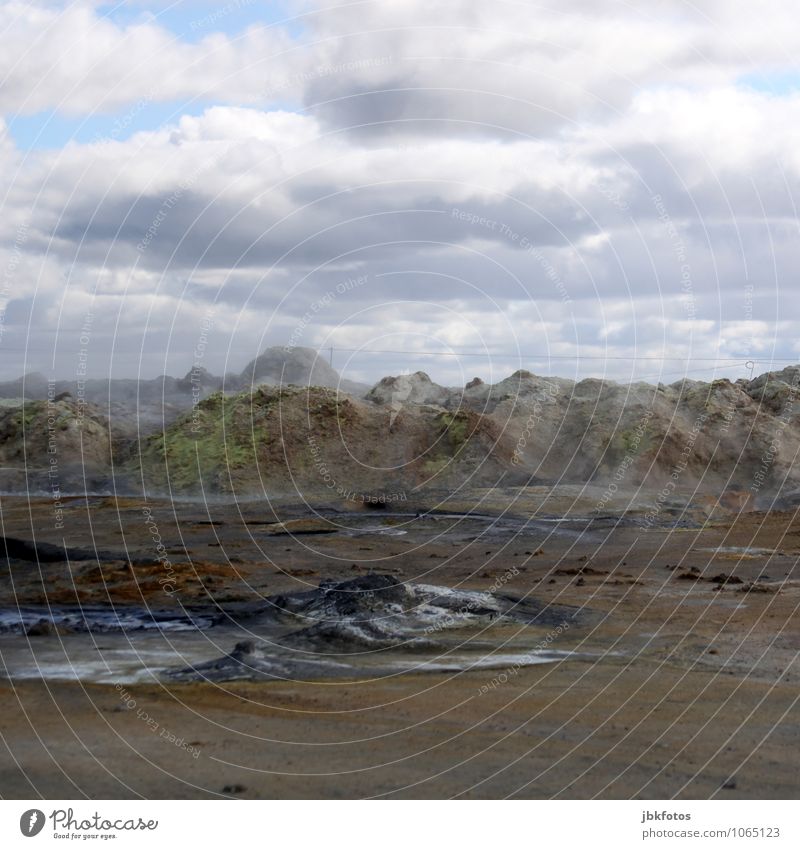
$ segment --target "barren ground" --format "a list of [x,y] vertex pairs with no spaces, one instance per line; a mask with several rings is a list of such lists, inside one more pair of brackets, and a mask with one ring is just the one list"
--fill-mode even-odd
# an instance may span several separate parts
[[[742,513],[691,528],[566,524],[523,525],[528,516],[591,515],[590,501],[495,491],[464,496],[458,507],[480,504],[480,512],[522,517],[523,523],[501,533],[469,520],[393,518],[379,511],[346,511],[337,520],[358,533],[276,535],[267,523],[308,514],[307,509],[224,504],[150,502],[150,509],[171,557],[179,592],[171,599],[163,594],[158,562],[145,563],[153,546],[151,529],[142,518],[142,501],[82,498],[69,504],[66,531],[53,529],[52,507],[46,499],[2,498],[3,535],[48,541],[118,552],[127,548],[133,567],[122,561],[8,565],[2,575],[3,605],[52,603],[181,604],[198,608],[235,603],[373,571],[444,586],[489,589],[580,607],[598,613],[594,625],[561,633],[553,646],[582,656],[534,666],[388,676],[377,680],[208,684],[135,683],[124,686],[52,678],[2,679],[0,793],[7,798],[371,797],[681,798],[798,798],[800,789],[796,766],[800,577],[800,522],[793,513]],[[0,636],[2,658],[17,658],[22,645],[38,657],[87,635]],[[500,653],[511,629],[496,632],[494,649]],[[368,529],[407,530],[405,535],[383,535]],[[426,504],[403,506],[414,513]]]

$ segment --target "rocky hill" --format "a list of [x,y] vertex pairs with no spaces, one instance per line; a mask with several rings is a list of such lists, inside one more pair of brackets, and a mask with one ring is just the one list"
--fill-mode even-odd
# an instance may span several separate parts
[[332,388],[358,396],[363,395],[369,387],[343,378],[314,349],[300,347],[290,348],[278,346],[268,348],[246,366],[237,380],[226,379],[226,389],[247,388],[263,385],[273,386],[284,385],[313,386]]
[[639,487],[664,494],[665,502],[676,492],[740,492],[744,501],[771,499],[778,492],[785,497],[800,485],[800,471],[794,461],[800,448],[800,408],[795,408],[800,369],[790,368],[749,381],[680,382],[670,385],[622,384],[597,380],[572,381],[539,377],[523,370],[492,386],[476,380],[459,390],[438,386],[424,373],[384,378],[362,400],[322,388],[266,388],[229,397],[218,393],[202,403],[194,417],[186,415],[142,447],[146,477],[161,487],[168,481],[179,491],[196,490],[238,492],[358,493],[378,490],[410,492],[422,487],[451,488],[463,485],[593,483],[608,484],[610,492]]
[[617,493],[641,488],[653,494],[655,506],[666,505],[679,493],[720,495],[739,505],[793,504],[800,489],[800,408],[797,404],[800,368],[792,367],[747,381],[681,381],[670,385],[624,384],[591,379],[576,382],[519,371],[492,386],[475,379],[459,390],[438,385],[422,372],[385,378],[362,397],[319,385],[271,385],[276,368],[285,377],[335,380],[325,364],[293,362],[291,372],[278,355],[268,352],[246,368],[248,388],[233,393],[207,379],[208,396],[154,433],[140,434],[135,420],[120,422],[92,405],[81,408],[68,398],[0,408],[0,458],[5,468],[0,486],[7,491],[47,484],[49,440],[56,439],[62,487],[83,488],[83,474],[96,483],[113,481],[118,491],[138,490],[143,482],[149,491],[188,494],[288,494],[312,498],[355,499],[379,492],[400,501],[424,489],[451,490],[464,486],[592,483],[606,488],[609,500]]
[[183,416],[164,432],[151,437],[142,445],[141,460],[144,478],[156,491],[193,492],[326,494],[333,498],[357,498],[366,493],[393,491],[399,500],[406,496],[409,488],[426,485],[447,487],[468,481],[479,483],[496,480],[510,465],[513,446],[491,419],[466,409],[453,411],[431,405],[408,405],[393,422],[390,409],[322,387],[264,387],[230,397],[219,393],[203,401],[194,413]]
[[5,402],[39,401],[66,393],[78,402],[94,405],[100,413],[124,430],[134,423],[137,433],[146,433],[159,429],[175,420],[181,413],[215,392],[236,393],[264,385],[274,386],[290,384],[336,388],[361,397],[369,387],[341,377],[315,349],[299,347],[290,349],[278,346],[266,349],[240,372],[231,372],[223,376],[214,375],[201,365],[195,365],[181,379],[164,375],[151,379],[98,379],[49,381],[45,375],[33,372],[12,381],[0,382],[0,407]]
[[111,491],[115,449],[118,461],[127,459],[131,448],[130,438],[121,433],[115,433],[107,420],[94,408],[83,408],[70,399],[50,399],[43,401],[29,401],[20,406],[0,407],[0,491],[46,494],[57,502],[62,493],[80,491]]

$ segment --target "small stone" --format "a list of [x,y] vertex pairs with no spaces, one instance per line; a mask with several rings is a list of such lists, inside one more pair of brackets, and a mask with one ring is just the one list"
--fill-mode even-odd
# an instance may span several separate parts
[[228,794],[237,795],[243,793],[247,789],[243,785],[237,784],[233,784],[229,785],[225,785],[222,790],[222,792]]

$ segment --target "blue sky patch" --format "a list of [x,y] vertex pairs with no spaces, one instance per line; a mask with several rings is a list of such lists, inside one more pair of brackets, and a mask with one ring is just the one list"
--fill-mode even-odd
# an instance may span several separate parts
[[167,124],[176,123],[182,115],[200,115],[211,104],[207,102],[141,102],[130,105],[120,112],[108,115],[98,114],[87,116],[67,116],[53,110],[49,110],[30,115],[5,116],[8,130],[17,147],[22,150],[45,149],[60,149],[71,141],[82,144],[103,140],[124,141],[138,132],[155,130]]
[[293,21],[287,20],[293,17],[289,2],[267,2],[260,0],[197,0],[191,3],[177,2],[143,2],[107,4],[100,7],[100,13],[121,27],[150,21],[173,33],[183,41],[197,42],[214,33],[222,33],[234,37],[253,25],[279,25],[286,29],[292,37],[298,37],[304,33],[303,17]]
[[754,72],[743,76],[737,80],[737,85],[777,96],[784,96],[794,94],[800,90],[800,69],[782,69],[778,70]]

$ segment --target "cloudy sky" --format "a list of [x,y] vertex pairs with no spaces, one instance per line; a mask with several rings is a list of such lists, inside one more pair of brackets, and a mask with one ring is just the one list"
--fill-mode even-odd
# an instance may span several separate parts
[[757,6],[735,0],[480,2],[476,0],[375,0],[371,2],[162,2],[2,2],[0,68],[0,270],[0,377],[34,371],[71,378],[85,361],[91,377],[184,374],[198,357],[212,372],[237,371],[267,344],[334,348],[334,364],[349,377],[368,380],[421,367],[442,382],[501,377],[520,366],[545,374],[657,379],[743,377],[750,359],[758,372],[800,357],[797,205],[800,165],[800,14],[791,0],[765,0]]

